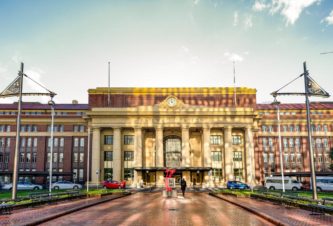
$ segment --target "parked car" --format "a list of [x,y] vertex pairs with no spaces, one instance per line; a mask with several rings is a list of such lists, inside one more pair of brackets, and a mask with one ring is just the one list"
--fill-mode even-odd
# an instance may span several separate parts
[[125,189],[126,185],[126,181],[121,181],[121,182],[113,180],[107,180],[103,182],[103,187],[107,189]]
[[[265,180],[265,187],[268,189],[272,190],[279,189],[283,189],[282,178],[283,177],[267,177]],[[298,181],[287,176],[285,177],[284,178],[284,182],[285,190],[291,190],[296,191],[301,189],[301,185],[303,185]]]
[[[327,177],[323,176],[318,176],[317,178],[316,176],[316,181],[317,191],[333,191],[333,177],[325,176]],[[312,183],[310,187],[312,190]]]
[[[18,182],[17,185],[17,190],[37,190],[42,189],[44,188],[40,185],[34,184],[30,182]],[[8,184],[4,184],[2,187],[3,190],[12,190],[13,186],[13,184],[11,183],[6,183]]]
[[57,181],[59,182],[52,183],[51,188],[56,190],[61,189],[81,189],[82,187],[82,185],[78,184],[68,181]]
[[230,189],[250,189],[250,186],[242,182],[238,181],[228,181],[227,184],[227,188]]

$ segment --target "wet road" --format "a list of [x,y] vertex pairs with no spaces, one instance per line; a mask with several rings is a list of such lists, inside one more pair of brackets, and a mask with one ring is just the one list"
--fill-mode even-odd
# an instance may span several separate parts
[[186,198],[180,197],[167,199],[162,197],[161,193],[138,193],[133,195],[79,211],[45,223],[44,225],[118,225],[140,226],[143,225],[147,226],[166,225],[170,225],[174,226],[179,225],[184,226],[201,225],[245,225],[273,225],[268,222],[240,208],[219,199],[212,197],[205,193],[187,193]]

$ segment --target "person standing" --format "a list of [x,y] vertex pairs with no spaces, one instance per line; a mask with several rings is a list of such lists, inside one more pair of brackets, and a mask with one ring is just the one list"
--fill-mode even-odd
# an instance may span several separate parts
[[185,193],[186,187],[186,185],[187,187],[186,182],[184,178],[182,178],[181,183],[181,188],[183,196],[184,197],[185,197]]

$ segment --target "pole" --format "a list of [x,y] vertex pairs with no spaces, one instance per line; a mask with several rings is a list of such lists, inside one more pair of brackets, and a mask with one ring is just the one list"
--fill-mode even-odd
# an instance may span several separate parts
[[279,149],[280,161],[280,165],[282,184],[283,194],[285,191],[284,174],[283,158],[282,151],[281,133],[280,124],[280,116],[279,103],[278,101],[276,105],[277,109],[277,113],[278,129],[278,137]]
[[110,106],[110,62],[108,62],[108,106]]
[[52,100],[49,102],[51,106],[51,128],[50,145],[50,155],[49,172],[49,193],[51,196],[52,190],[52,180],[53,174],[52,176],[53,170],[53,140],[54,122],[54,103]]
[[316,179],[314,162],[313,153],[312,141],[311,132],[310,110],[309,96],[309,92],[308,85],[309,84],[308,77],[308,72],[306,66],[306,62],[303,63],[304,72],[304,76],[305,92],[306,109],[307,117],[307,122],[308,136],[308,140],[310,159],[310,164],[311,178],[313,195],[313,199],[316,200],[318,199],[317,194]]
[[90,172],[90,127],[88,127],[88,140],[87,144],[88,142],[87,153],[87,187],[86,189],[88,194],[89,190],[89,186]]
[[24,72],[23,74],[24,66],[23,62],[21,62],[21,69],[19,73],[20,79],[19,92],[18,105],[17,124],[16,138],[15,149],[14,158],[13,177],[12,197],[12,200],[15,200],[17,196],[17,192],[18,174],[18,158],[20,142],[20,137],[21,117],[21,108],[22,98],[23,82],[23,78]]

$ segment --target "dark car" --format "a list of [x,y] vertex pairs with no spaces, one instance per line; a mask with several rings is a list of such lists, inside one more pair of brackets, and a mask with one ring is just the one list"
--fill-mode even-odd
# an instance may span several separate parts
[[238,181],[228,181],[227,184],[227,188],[230,189],[251,189],[249,188],[251,187],[246,184],[242,182]]
[[103,187],[107,189],[125,189],[126,185],[126,181],[121,181],[121,182],[113,180],[107,180],[103,182]]

